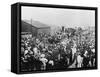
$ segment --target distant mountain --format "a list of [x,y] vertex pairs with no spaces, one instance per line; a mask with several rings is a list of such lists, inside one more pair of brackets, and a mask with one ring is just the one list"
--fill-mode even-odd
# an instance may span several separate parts
[[47,26],[49,25],[43,23],[39,21],[33,20],[22,20],[24,21],[32,25],[33,25],[38,28],[49,27],[51,26]]

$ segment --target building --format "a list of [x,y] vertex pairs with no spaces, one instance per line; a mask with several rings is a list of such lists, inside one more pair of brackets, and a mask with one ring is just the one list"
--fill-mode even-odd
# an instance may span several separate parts
[[32,33],[32,36],[36,36],[37,34],[37,28],[34,26],[24,21],[22,21],[21,25],[22,23],[21,28],[21,32],[27,32]]
[[42,33],[44,33],[49,34],[50,32],[50,27],[49,26],[38,21],[33,21],[25,20],[23,21],[22,22],[22,29],[21,27],[23,33],[24,32],[31,32],[32,34],[32,36],[37,36],[37,34]]

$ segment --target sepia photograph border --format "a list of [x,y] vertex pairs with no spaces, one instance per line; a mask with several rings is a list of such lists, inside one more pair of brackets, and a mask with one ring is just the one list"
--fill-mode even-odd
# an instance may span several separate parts
[[[12,5],[17,5],[15,6],[16,8],[16,13],[18,14],[15,15],[16,19],[16,22],[13,23],[18,25],[16,25],[16,30],[15,28],[16,32],[16,36],[17,35],[15,38],[17,37],[17,42],[14,43],[17,45],[16,52],[17,55],[14,56],[13,53],[15,52],[13,51],[11,59],[14,57],[16,57],[17,62],[16,60],[15,63],[17,66],[15,68],[17,68],[16,71],[13,71],[16,69],[13,68],[14,67],[13,63],[14,65],[14,61],[11,65],[12,67],[10,67],[14,69],[14,70],[10,70],[13,72],[17,72],[15,73],[20,74],[35,73],[40,73],[55,72],[59,72],[70,71],[74,71],[87,70],[91,70],[98,69],[98,38],[97,40],[98,36],[98,8],[97,7],[93,7],[81,6],[76,6],[62,5],[47,4],[30,3],[23,3],[20,2]],[[30,7],[38,7],[49,8],[53,8],[68,9],[72,9],[76,10],[74,9],[83,10],[94,10],[95,12],[95,49],[96,53],[95,51],[96,55],[96,66],[95,67],[81,68],[69,68],[65,70],[57,70],[43,71],[37,71],[27,72],[29,71],[25,72],[22,72],[21,69],[21,62],[20,58],[21,54],[20,52],[21,48],[21,11],[22,13],[21,9],[22,11],[21,7],[23,6]],[[13,14],[12,16],[14,16]]]

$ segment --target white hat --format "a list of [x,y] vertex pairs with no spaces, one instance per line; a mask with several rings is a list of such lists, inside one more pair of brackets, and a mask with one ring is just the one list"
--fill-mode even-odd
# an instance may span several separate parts
[[42,54],[40,55],[42,59],[43,58],[45,57],[45,54]]
[[49,64],[54,65],[54,63],[52,59],[51,61],[50,59]]
[[95,49],[92,49],[92,52],[95,53]]
[[24,54],[26,55],[28,52],[28,50],[25,50]]

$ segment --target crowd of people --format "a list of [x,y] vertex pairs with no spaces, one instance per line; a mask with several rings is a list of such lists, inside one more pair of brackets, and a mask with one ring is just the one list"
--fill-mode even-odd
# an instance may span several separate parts
[[44,33],[40,33],[36,36],[26,37],[22,37],[21,40],[21,71],[33,71],[50,70],[63,70],[69,68],[81,68],[94,67],[95,65],[95,48],[94,44],[87,43],[86,40],[79,42],[76,40],[75,39],[74,35],[70,37],[67,35],[69,34],[62,31],[58,31],[60,32],[57,32],[53,35],[48,34]]

